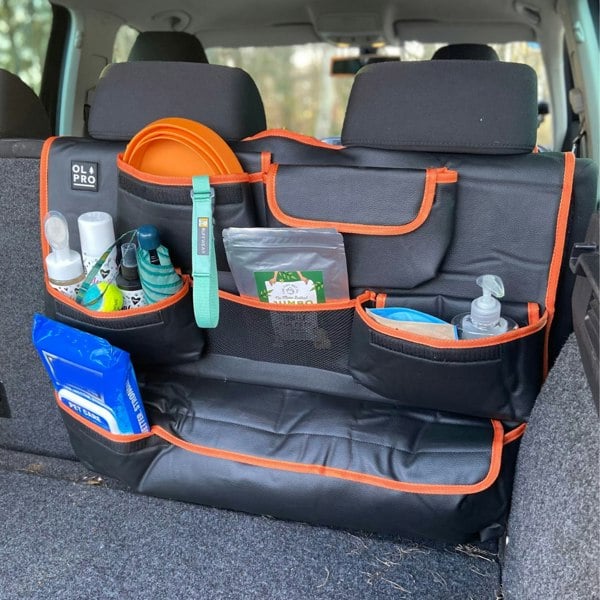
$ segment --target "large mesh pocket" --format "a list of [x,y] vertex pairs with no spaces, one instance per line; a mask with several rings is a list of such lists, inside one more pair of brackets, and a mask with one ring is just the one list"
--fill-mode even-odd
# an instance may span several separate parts
[[341,372],[346,371],[354,302],[350,301],[328,303],[319,305],[302,305],[296,306],[267,304],[221,292],[220,317],[218,328],[207,331],[209,352],[266,362],[312,367]]

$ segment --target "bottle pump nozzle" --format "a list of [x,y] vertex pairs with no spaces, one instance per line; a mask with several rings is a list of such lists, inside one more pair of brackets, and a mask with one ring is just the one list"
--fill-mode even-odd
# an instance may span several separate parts
[[45,236],[54,254],[57,261],[69,260],[70,254],[68,225],[66,219],[63,214],[57,211],[49,211],[44,220],[44,230]]
[[471,319],[476,326],[483,328],[488,328],[493,326],[499,322],[501,313],[501,303],[495,298],[502,298],[504,295],[504,287],[501,277],[494,275],[487,274],[479,277],[476,280],[477,285],[481,287],[483,291],[483,295],[473,300],[471,304]]

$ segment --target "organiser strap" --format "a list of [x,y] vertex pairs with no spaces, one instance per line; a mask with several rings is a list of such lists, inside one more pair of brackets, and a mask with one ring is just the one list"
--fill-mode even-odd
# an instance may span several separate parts
[[217,326],[219,318],[218,278],[214,240],[213,214],[214,196],[214,189],[210,187],[209,176],[193,176],[192,181],[192,264],[193,286],[193,304],[195,320],[198,326],[204,328],[213,328]]

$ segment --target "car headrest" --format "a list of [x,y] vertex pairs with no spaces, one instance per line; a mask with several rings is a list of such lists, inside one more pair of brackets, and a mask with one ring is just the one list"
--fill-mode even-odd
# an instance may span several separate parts
[[137,61],[113,64],[106,67],[96,87],[89,114],[88,131],[92,138],[105,140],[128,141],[141,129],[155,120],[167,117],[181,117],[197,121],[211,128],[227,141],[236,141],[266,129],[265,112],[259,92],[254,82],[246,72],[238,68],[187,62]]
[[0,69],[0,138],[20,138],[43,139],[51,136],[51,125],[46,111],[42,103],[33,90],[28,86],[17,76],[4,69]]
[[147,31],[140,33],[136,39],[128,57],[128,61],[160,61],[209,63],[201,42],[193,35],[185,32],[173,31]]
[[537,123],[537,78],[534,70],[524,64],[467,60],[463,61],[436,61],[408,62],[374,64],[361,69],[355,78],[349,100],[342,132],[342,144],[349,146],[363,146],[388,149],[479,154],[517,154],[531,152],[536,143]]
[[452,44],[442,47],[435,51],[430,60],[476,60],[499,61],[499,57],[496,51],[490,46],[483,44]]

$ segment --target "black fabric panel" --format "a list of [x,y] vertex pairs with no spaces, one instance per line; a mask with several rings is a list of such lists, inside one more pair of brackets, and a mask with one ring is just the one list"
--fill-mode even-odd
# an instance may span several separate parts
[[[191,273],[192,259],[191,253],[192,213],[191,186],[172,186],[152,184],[140,181],[125,173],[119,172],[117,231],[124,232],[147,223],[155,225],[159,230],[162,243],[169,249],[171,258],[175,266],[187,273]],[[250,183],[214,184],[215,193],[214,216],[214,236],[218,271],[229,271],[222,236],[223,229],[230,227],[253,227],[258,225],[255,210],[254,189]]]
[[[110,213],[116,226],[117,185],[116,155],[124,149],[124,144],[119,142],[100,142],[86,138],[60,137],[53,141],[50,151],[48,166],[48,210],[58,210],[64,214],[69,225],[69,233],[70,247],[79,250],[80,244],[77,218],[83,213],[90,211],[101,211]],[[93,163],[97,165],[97,191],[72,188],[71,170],[73,161]]]
[[[485,420],[463,419],[440,413],[417,413],[393,407],[289,390],[213,381],[182,378],[169,384],[156,375],[153,381],[141,381],[142,393],[151,422],[170,429],[185,440],[203,446],[277,460],[321,464],[407,482],[462,484],[476,483],[487,475],[490,465],[491,423]],[[118,450],[76,430],[77,450],[93,468],[131,482],[133,475],[139,477],[136,488],[144,493],[290,519],[396,534],[400,533],[460,541],[502,533],[509,496],[514,447],[508,449],[503,473],[489,489],[473,495],[425,495],[400,492],[326,476],[286,472],[202,455],[175,447],[163,448],[141,478],[139,469],[147,465],[148,450],[120,449],[120,453],[130,454],[127,460],[116,460]]]
[[38,158],[40,157],[43,144],[43,140],[39,139],[0,139],[0,159],[9,158]]
[[42,103],[33,90],[22,81],[19,77],[4,69],[0,69],[0,138],[48,138],[52,133],[49,118]]
[[350,371],[365,387],[405,405],[431,409],[440,409],[464,414],[510,421],[523,421],[527,419],[542,384],[544,329],[511,342],[479,348],[437,348],[400,339],[372,330],[361,318],[354,319],[349,365]]
[[138,35],[128,56],[128,61],[165,61],[188,62],[208,63],[204,49],[199,39],[193,35],[182,31],[145,31]]
[[536,144],[537,118],[537,81],[535,71],[526,65],[488,61],[463,61],[446,60],[438,61],[380,63],[363,67],[356,76],[350,96],[342,132],[343,145],[409,150],[487,154],[517,154],[530,152]]
[[54,319],[103,338],[129,353],[135,366],[153,364],[176,364],[200,359],[204,346],[204,332],[196,326],[193,310],[191,287],[182,299],[173,305],[146,313],[138,314],[134,311],[123,311],[120,318],[104,318],[102,312],[98,312],[92,317],[46,294],[46,314]]
[[181,117],[198,121],[214,130],[226,140],[239,140],[265,129],[266,124],[263,104],[255,84],[246,72],[238,68],[187,62],[138,61],[112,64],[104,72],[96,87],[93,103],[90,110],[88,128],[92,138],[129,141],[141,128],[158,119],[168,117]]

